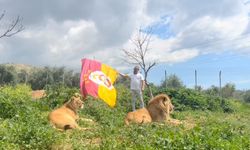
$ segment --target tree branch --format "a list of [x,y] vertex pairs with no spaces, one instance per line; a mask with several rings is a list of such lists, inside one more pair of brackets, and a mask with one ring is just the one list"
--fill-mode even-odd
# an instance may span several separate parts
[[149,47],[151,40],[152,34],[151,36],[152,30],[152,28],[149,28],[148,31],[144,32],[140,29],[135,37],[135,38],[130,40],[135,47],[134,49],[126,50],[127,49],[122,49],[125,55],[125,61],[131,64],[136,64],[140,66],[144,72],[146,85],[147,85],[150,91],[150,96],[152,97],[153,95],[149,85],[147,81],[148,74],[151,69],[156,65],[156,62],[150,63],[145,63],[147,62],[146,59],[147,52],[149,51]]
[[[10,37],[24,30],[24,26],[21,24],[22,18],[19,17],[21,16],[17,16],[17,18],[13,20],[11,24],[9,24],[5,32],[4,30],[4,33],[0,34],[0,38],[6,37]],[[0,19],[1,21],[5,15],[5,11],[1,14]]]
[[0,20],[4,17],[5,13],[5,11],[1,14],[0,19]]

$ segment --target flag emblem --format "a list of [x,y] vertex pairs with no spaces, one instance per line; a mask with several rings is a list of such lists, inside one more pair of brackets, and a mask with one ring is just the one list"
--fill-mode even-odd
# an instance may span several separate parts
[[97,61],[88,59],[82,59],[82,67],[80,81],[80,85],[81,93],[85,96],[90,95],[96,98],[100,98],[101,99],[109,105],[109,106],[114,107],[116,103],[116,90],[113,85],[118,75],[116,70],[105,64],[103,64]]
[[99,85],[101,85],[109,89],[110,90],[112,90],[114,88],[111,82],[109,77],[106,76],[103,72],[99,71],[94,71],[96,72],[92,72],[89,76],[89,79],[95,83]]

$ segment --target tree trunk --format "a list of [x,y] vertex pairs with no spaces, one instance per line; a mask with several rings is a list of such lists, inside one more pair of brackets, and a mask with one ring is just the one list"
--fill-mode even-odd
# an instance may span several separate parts
[[151,89],[150,85],[146,83],[146,85],[149,90],[149,95],[151,99],[154,97]]

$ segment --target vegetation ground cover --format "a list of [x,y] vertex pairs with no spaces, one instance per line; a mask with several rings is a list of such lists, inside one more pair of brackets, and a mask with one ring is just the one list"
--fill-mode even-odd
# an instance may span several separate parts
[[[14,86],[3,86],[0,90],[0,149],[101,149],[250,149],[250,108],[249,104],[233,99],[221,99],[217,97],[213,97],[190,89],[181,89],[177,90],[171,89],[154,89],[154,94],[161,93],[173,94],[173,102],[176,106],[176,110],[172,117],[183,121],[192,126],[183,125],[177,126],[173,126],[163,123],[152,123],[150,124],[125,126],[123,121],[127,112],[131,111],[130,97],[129,90],[125,87],[121,85],[117,85],[118,97],[118,102],[116,108],[109,108],[105,103],[100,100],[89,97],[85,103],[84,109],[79,112],[81,117],[92,119],[96,123],[91,123],[83,121],[79,122],[80,126],[92,128],[87,131],[80,131],[74,130],[72,131],[60,132],[52,128],[48,122],[47,117],[48,113],[53,109],[62,105],[63,102],[68,99],[74,92],[78,92],[78,89],[54,85],[46,88],[47,94],[45,98],[34,101],[31,97],[31,88],[26,85],[18,85]],[[145,101],[150,100],[145,94]]]

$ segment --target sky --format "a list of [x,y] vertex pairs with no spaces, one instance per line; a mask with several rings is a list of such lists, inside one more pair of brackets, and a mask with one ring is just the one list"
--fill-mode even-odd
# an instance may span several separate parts
[[0,64],[5,63],[9,63],[26,64],[36,66],[47,66],[58,67],[63,66],[80,72],[82,58],[94,59],[111,66],[121,72],[127,73],[132,71],[133,65],[127,64],[124,60],[124,55],[122,49],[128,49],[132,48],[131,39],[135,38],[138,29],[142,29],[153,28],[152,40],[149,45],[150,50],[146,56],[147,63],[154,62],[158,63],[149,73],[148,81],[159,85],[165,77],[165,69],[168,76],[175,73],[183,82],[187,87],[194,88],[194,71],[197,70],[198,85],[204,88],[208,88],[213,85],[219,86],[219,71],[222,71],[222,85],[229,83],[235,84],[236,88],[243,90],[250,89],[250,1],[248,0],[174,0],[170,1],[162,0],[128,0],[124,1],[114,0],[41,0],[0,0],[0,13],[5,12],[5,16],[0,21],[0,35],[8,25],[15,17],[22,16],[22,23],[25,28],[23,31],[9,38],[0,38]]

